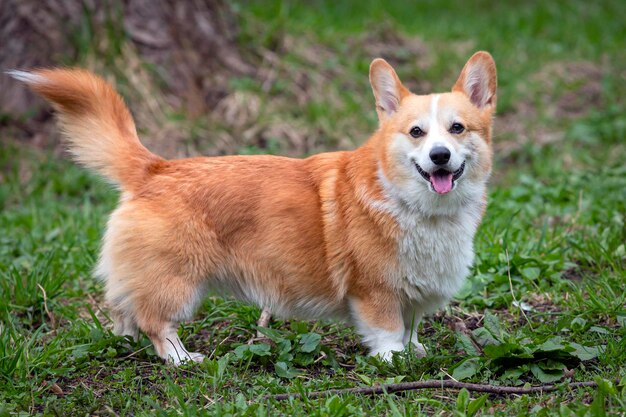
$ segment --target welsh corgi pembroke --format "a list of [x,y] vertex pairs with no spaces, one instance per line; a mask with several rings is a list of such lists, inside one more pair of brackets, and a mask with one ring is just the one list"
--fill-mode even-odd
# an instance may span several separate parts
[[137,337],[140,330],[150,338],[160,358],[178,364],[184,360],[203,361],[203,354],[187,351],[176,332],[180,321],[189,320],[208,290],[222,291],[267,309],[278,317],[333,318],[353,323],[370,353],[386,360],[412,342],[417,355],[425,355],[425,348],[418,341],[416,328],[422,317],[445,305],[463,283],[473,261],[473,239],[486,207],[486,186],[492,165],[491,131],[496,102],[496,66],[490,53],[479,51],[470,58],[450,92],[426,95],[411,94],[385,59],[376,59],[371,63],[369,77],[375,98],[380,127],[357,150],[322,153],[301,160],[270,155],[210,157],[166,160],[150,152],[140,143],[131,114],[114,88],[93,73],[78,69],[49,69],[8,72],[53,104],[70,150],[76,160],[114,182],[121,189],[120,202],[108,221],[95,274],[106,282],[106,296],[116,334]]

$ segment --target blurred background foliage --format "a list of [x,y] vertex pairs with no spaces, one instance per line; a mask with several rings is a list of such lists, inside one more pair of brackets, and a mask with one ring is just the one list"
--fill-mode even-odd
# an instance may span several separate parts
[[[174,2],[142,0],[47,0],[6,0],[0,3],[0,67],[25,69],[44,66],[84,66],[114,82],[133,110],[144,140],[152,150],[170,157],[201,153],[210,155],[253,152],[281,153],[300,156],[329,149],[349,149],[363,142],[376,124],[373,101],[367,82],[367,68],[372,59],[381,56],[390,61],[406,84],[416,93],[449,90],[465,60],[478,48],[492,52],[499,67],[499,107],[495,143],[500,159],[529,156],[523,149],[563,141],[593,142],[594,116],[599,111],[617,117],[606,136],[620,136],[626,129],[623,112],[626,24],[615,18],[626,10],[622,2],[532,1],[513,4],[483,0],[470,3],[459,1],[387,1],[335,2],[245,1],[225,2],[218,0]],[[56,148],[59,139],[51,125],[49,108],[9,77],[0,77],[0,127],[22,142],[49,148]]]

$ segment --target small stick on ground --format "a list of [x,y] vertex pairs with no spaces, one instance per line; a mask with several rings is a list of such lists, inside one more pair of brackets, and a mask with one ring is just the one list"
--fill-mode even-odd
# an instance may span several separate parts
[[[498,386],[487,384],[481,384],[467,383],[450,380],[426,380],[420,381],[382,385],[360,388],[334,389],[312,392],[306,395],[307,400],[332,395],[352,394],[371,395],[423,389],[447,389],[460,390],[464,388],[470,391],[488,393],[496,395],[517,395],[550,392],[561,389],[560,385],[547,385],[535,386],[527,388],[522,387]],[[295,399],[303,397],[297,393],[284,393],[286,394],[270,395],[265,397],[277,400]],[[573,382],[566,386],[571,389],[583,387],[595,387],[598,385],[593,381],[586,381],[582,382]]]

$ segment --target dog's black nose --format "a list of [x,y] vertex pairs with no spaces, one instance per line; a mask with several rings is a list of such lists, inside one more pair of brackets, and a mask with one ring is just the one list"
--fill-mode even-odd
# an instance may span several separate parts
[[431,150],[429,154],[430,158],[434,164],[439,165],[447,164],[450,159],[451,154],[448,148],[441,146],[436,146]]

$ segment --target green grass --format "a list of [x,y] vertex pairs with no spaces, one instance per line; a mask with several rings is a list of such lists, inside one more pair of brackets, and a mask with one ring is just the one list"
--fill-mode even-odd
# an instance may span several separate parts
[[[419,336],[431,354],[420,361],[407,351],[388,365],[366,356],[353,329],[326,322],[274,321],[266,335],[272,340],[248,346],[259,310],[228,299],[209,297],[192,321],[180,327],[183,343],[210,356],[203,364],[175,369],[160,363],[146,337],[135,343],[112,335],[100,284],[90,276],[107,216],[116,204],[117,193],[99,179],[50,153],[16,145],[6,128],[0,136],[0,414],[86,415],[91,414],[144,415],[471,415],[476,408],[484,415],[524,415],[597,416],[626,414],[626,390],[613,382],[626,377],[626,180],[625,31],[623,2],[528,2],[513,9],[500,2],[421,2],[408,8],[406,2],[320,2],[313,6],[279,1],[238,3],[242,45],[272,48],[285,64],[277,70],[281,76],[266,90],[257,79],[232,79],[231,89],[261,97],[260,125],[281,119],[318,138],[310,148],[292,148],[277,136],[264,147],[242,142],[241,152],[307,152],[359,145],[375,125],[375,113],[366,75],[374,43],[399,34],[406,39],[382,54],[394,62],[401,77],[437,91],[448,89],[473,49],[491,50],[499,69],[499,121],[495,134],[496,160],[487,214],[476,238],[476,262],[469,281],[447,309],[422,323]],[[448,378],[449,374],[462,381],[523,386],[555,381],[563,388],[553,394],[501,397],[436,390],[370,397],[347,395],[315,400],[274,401],[265,395],[371,385],[378,383]],[[294,106],[293,74],[315,81],[302,105]],[[568,390],[568,381],[597,380],[600,388]],[[426,45],[423,56],[414,56],[408,38]],[[210,150],[192,128],[190,141]],[[228,129],[218,121],[209,121],[205,128]],[[467,331],[454,324],[461,320]]]

